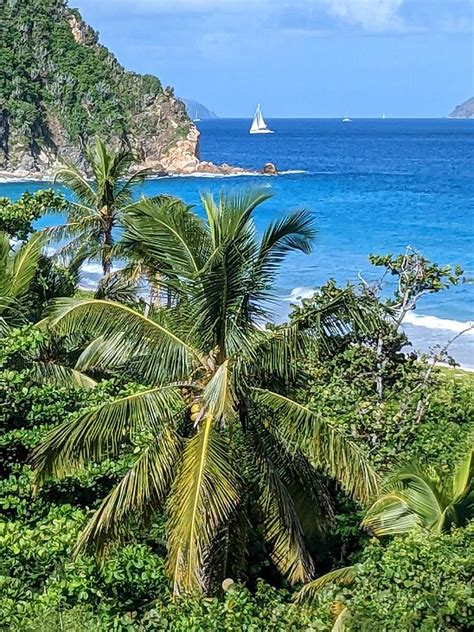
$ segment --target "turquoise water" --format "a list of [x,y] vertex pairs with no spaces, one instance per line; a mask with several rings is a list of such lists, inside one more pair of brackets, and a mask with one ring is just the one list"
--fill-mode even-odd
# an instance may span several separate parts
[[[199,204],[199,192],[255,186],[267,189],[274,197],[256,213],[257,226],[262,226],[269,220],[290,209],[306,207],[316,215],[319,231],[313,255],[291,255],[278,281],[276,318],[284,318],[291,301],[307,293],[331,276],[339,281],[356,280],[359,272],[370,279],[377,275],[366,260],[369,253],[400,253],[408,244],[439,263],[461,264],[467,277],[474,277],[474,226],[473,211],[474,121],[438,120],[355,120],[348,125],[336,120],[268,120],[275,134],[256,136],[248,134],[249,120],[223,120],[201,121],[201,158],[215,162],[224,162],[258,170],[267,161],[273,161],[284,174],[279,177],[244,176],[219,178],[199,177],[181,177],[150,180],[143,189],[146,194],[165,192],[181,197],[189,203]],[[431,346],[443,343],[474,320],[474,286],[469,283],[423,300],[407,326],[416,348],[426,350]],[[452,347],[453,355],[466,366],[474,366],[474,336],[466,335]],[[45,185],[41,183],[7,183],[0,185],[0,195],[17,196],[26,189],[32,190]],[[84,272],[84,284],[93,283],[98,273],[92,264]]]

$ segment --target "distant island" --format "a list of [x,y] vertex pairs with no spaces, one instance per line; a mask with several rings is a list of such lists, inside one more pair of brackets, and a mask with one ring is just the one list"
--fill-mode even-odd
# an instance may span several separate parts
[[164,87],[156,76],[139,74],[125,70],[110,51],[100,43],[98,33],[85,23],[77,10],[69,7],[66,0],[30,0],[26,2],[9,2],[1,5],[2,36],[0,43],[1,74],[0,89],[0,178],[41,179],[50,177],[59,158],[65,159],[86,168],[85,151],[93,139],[98,136],[111,147],[125,145],[135,154],[138,168],[147,167],[155,173],[189,173],[197,171],[220,173],[232,173],[243,171],[226,165],[219,166],[200,161],[198,148],[199,132],[186,112],[184,104],[175,96],[172,87]]
[[461,104],[456,106],[454,110],[449,114],[448,118],[469,119],[474,118],[474,96],[465,101]]
[[192,119],[214,119],[218,118],[217,114],[209,109],[198,101],[183,98],[179,96],[179,98],[185,105],[188,116]]

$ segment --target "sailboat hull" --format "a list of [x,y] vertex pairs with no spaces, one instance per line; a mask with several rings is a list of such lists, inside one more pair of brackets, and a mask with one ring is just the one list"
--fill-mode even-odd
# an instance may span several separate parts
[[266,129],[263,129],[259,130],[250,130],[249,133],[252,134],[272,134],[275,132],[272,130]]

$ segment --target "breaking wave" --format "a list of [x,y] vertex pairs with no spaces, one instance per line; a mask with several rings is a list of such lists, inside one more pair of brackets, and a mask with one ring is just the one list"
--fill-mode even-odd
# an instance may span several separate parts
[[406,317],[404,323],[414,326],[437,330],[451,331],[456,333],[460,333],[466,331],[466,335],[474,336],[474,329],[468,329],[474,326],[474,321],[459,321],[451,319],[446,319],[433,316],[418,314],[411,312],[409,312]]

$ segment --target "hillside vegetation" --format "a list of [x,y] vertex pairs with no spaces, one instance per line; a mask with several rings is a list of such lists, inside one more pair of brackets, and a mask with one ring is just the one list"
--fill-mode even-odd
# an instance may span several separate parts
[[6,0],[0,6],[0,170],[20,174],[48,174],[58,155],[81,163],[85,149],[97,133],[113,145],[124,144],[134,151],[136,159],[158,171],[171,169],[174,159],[169,157],[176,144],[194,130],[190,143],[183,151],[193,160],[197,150],[197,136],[181,102],[174,98],[172,88],[164,89],[157,77],[125,71],[113,55],[98,40],[98,34],[84,23],[78,11],[68,7],[65,0],[29,0],[25,2]]

